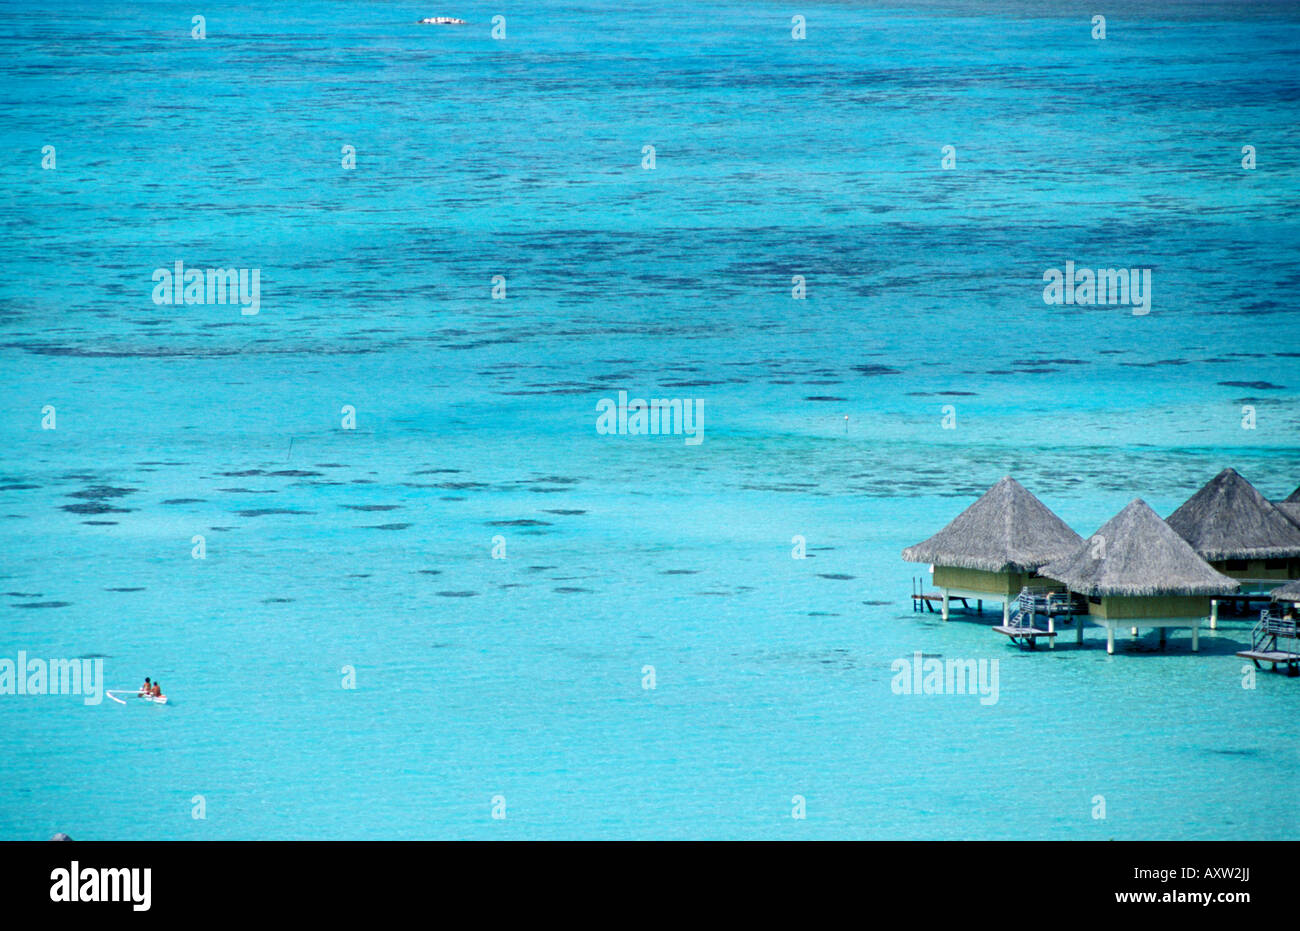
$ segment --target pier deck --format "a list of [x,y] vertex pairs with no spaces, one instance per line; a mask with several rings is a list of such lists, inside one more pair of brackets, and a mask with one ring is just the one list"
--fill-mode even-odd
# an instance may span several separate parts
[[1036,641],[1040,638],[1047,638],[1050,644],[1055,645],[1052,639],[1059,635],[1056,630],[1046,630],[1030,626],[999,625],[992,628],[995,632],[1001,633],[1009,637],[1012,642],[1019,646],[1032,650],[1036,648]]
[[1271,604],[1261,612],[1259,621],[1252,633],[1252,649],[1237,652],[1237,656],[1252,660],[1257,668],[1262,668],[1262,663],[1269,663],[1275,671],[1280,666],[1285,666],[1288,677],[1300,677],[1300,653],[1294,649],[1284,649],[1281,640],[1290,646],[1300,646],[1300,623],[1292,613],[1282,614],[1283,610],[1278,604]]
[[[1055,649],[1055,639],[1058,635],[1057,618],[1062,619],[1066,624],[1077,623],[1078,641],[1082,643],[1082,619],[1080,615],[1087,612],[1086,604],[1076,596],[1066,593],[1035,591],[1025,586],[1015,601],[1016,611],[1004,619],[1004,624],[992,628],[996,632],[1008,636],[1011,642],[1024,649],[1035,650],[1038,639],[1046,639],[1050,648]],[[1039,628],[1035,625],[1039,616],[1047,620],[1047,629]]]
[[[935,606],[936,602],[942,606],[943,594],[939,592],[913,593],[913,610],[927,610],[931,613],[939,613]],[[950,603],[960,601],[963,610],[969,610],[968,598],[951,594],[949,598]]]
[[1282,650],[1246,650],[1237,652],[1236,656],[1252,660],[1258,668],[1262,668],[1262,663],[1270,663],[1276,671],[1278,665],[1285,665],[1288,677],[1295,677],[1300,676],[1300,653],[1291,652]]

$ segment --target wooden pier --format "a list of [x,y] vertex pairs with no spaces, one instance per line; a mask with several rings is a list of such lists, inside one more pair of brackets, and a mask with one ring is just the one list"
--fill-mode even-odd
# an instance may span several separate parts
[[[1265,663],[1269,663],[1276,672],[1279,666],[1285,666],[1287,677],[1300,677],[1300,632],[1297,628],[1297,618],[1293,615],[1283,616],[1280,605],[1272,604],[1261,611],[1260,620],[1252,632],[1252,649],[1237,652],[1237,656],[1251,660],[1258,669]],[[1291,649],[1284,649],[1280,641],[1287,641]]]
[[[1086,601],[1067,593],[1040,593],[1024,587],[1017,599],[1015,612],[1004,625],[995,626],[993,630],[1009,637],[1011,642],[1024,649],[1035,650],[1038,639],[1047,639],[1050,648],[1054,648],[1057,635],[1056,619],[1063,616],[1067,623],[1076,622],[1078,642],[1082,642],[1083,622],[1077,618],[1087,613]],[[1036,626],[1038,616],[1046,617],[1047,625],[1046,629]]]
[[1300,677],[1300,654],[1286,651],[1264,651],[1249,650],[1237,652],[1237,656],[1252,660],[1258,668],[1262,668],[1261,663],[1272,663],[1272,668],[1275,672],[1279,665],[1285,665],[1287,677]]
[[[921,579],[913,577],[912,605],[914,611],[927,611],[931,613],[942,613],[946,616],[948,612],[948,604],[955,601],[961,602],[961,606],[964,611],[970,610],[967,596],[949,595],[946,600],[944,592],[927,592],[923,590],[923,584]],[[977,613],[982,613],[982,599],[977,599]],[[939,609],[935,608],[936,604],[940,605]]]
[[1054,647],[1054,638],[1059,634],[1053,629],[1040,629],[1030,625],[1024,626],[1007,626],[999,625],[992,628],[996,632],[1001,633],[1009,637],[1012,643],[1030,650],[1035,650],[1037,639],[1042,638],[1048,639],[1050,646]]

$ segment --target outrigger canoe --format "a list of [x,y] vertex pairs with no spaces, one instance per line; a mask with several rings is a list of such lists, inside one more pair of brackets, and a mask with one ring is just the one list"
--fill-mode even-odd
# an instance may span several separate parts
[[127,704],[126,700],[118,697],[119,695],[134,696],[151,703],[158,704],[166,704],[168,700],[166,695],[159,696],[145,695],[138,692],[138,690],[107,690],[105,694],[114,701],[123,705]]

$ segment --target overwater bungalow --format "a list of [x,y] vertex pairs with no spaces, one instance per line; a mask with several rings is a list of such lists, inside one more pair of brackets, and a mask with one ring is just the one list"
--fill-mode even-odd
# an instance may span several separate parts
[[1267,592],[1288,580],[1300,578],[1300,527],[1280,508],[1266,499],[1256,488],[1233,469],[1228,467],[1193,495],[1167,518],[1167,523],[1217,570],[1240,581],[1243,591]]
[[[1113,653],[1116,629],[1150,627],[1160,629],[1162,644],[1168,627],[1191,627],[1193,652],[1199,649],[1199,625],[1208,613],[1210,597],[1231,593],[1238,588],[1238,582],[1213,568],[1139,497],[1065,557],[1039,567],[1039,575],[1062,582],[1071,591],[1087,597],[1089,621],[1107,629],[1107,653]],[[1083,618],[1078,618],[1081,641]]]
[[942,594],[942,617],[948,619],[950,597],[997,601],[1003,603],[1003,624],[1008,622],[1011,604],[1023,588],[1048,588],[1054,584],[1037,573],[1041,565],[1070,553],[1082,539],[1035,496],[1007,475],[931,538],[902,550],[903,560],[933,565],[933,583]]

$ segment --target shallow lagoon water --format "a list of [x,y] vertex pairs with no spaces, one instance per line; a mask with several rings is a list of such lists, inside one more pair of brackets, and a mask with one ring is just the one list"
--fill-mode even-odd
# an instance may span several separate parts
[[[167,707],[84,705],[77,697],[0,697],[0,838],[170,838],[1294,838],[1300,808],[1281,791],[1297,773],[1297,681],[1263,673],[1248,691],[1236,657],[1252,623],[1228,618],[1194,656],[1178,631],[1162,655],[1149,634],[1108,657],[1099,630],[1050,652],[1020,653],[978,621],[912,613],[902,547],[930,535],[1003,474],[1012,474],[1085,535],[1139,494],[1164,515],[1227,464],[1276,499],[1300,485],[1300,328],[1293,305],[1297,263],[1296,74],[1297,21],[1289,6],[1118,5],[1099,44],[1082,21],[1033,6],[804,7],[810,38],[794,43],[783,6],[548,4],[509,10],[506,40],[490,39],[491,8],[468,6],[460,30],[413,26],[428,11],[396,4],[305,3],[213,11],[205,41],[189,39],[190,10],[166,3],[37,11],[0,4],[0,77],[10,158],[0,160],[0,388],[0,656],[104,656],[110,687],[157,675],[172,699]],[[1153,309],[1044,306],[1041,274],[1065,263],[1153,267]],[[152,271],[175,262],[262,268],[262,310],[152,304]],[[704,399],[704,439],[597,436],[594,404],[618,393]],[[915,653],[1000,660],[1000,700],[892,694],[890,663]],[[1239,168],[1244,143],[1261,152],[1255,173]],[[957,146],[958,170],[939,170],[942,145]],[[56,170],[39,169],[42,145],[57,146]],[[357,170],[340,169],[342,145],[357,146]],[[807,276],[807,300],[790,299],[793,274]],[[339,429],[343,405],[357,409],[357,430]],[[56,407],[57,430],[40,430],[42,406]],[[792,796],[807,798],[807,821],[790,818]],[[494,274],[508,278],[506,300],[489,297]],[[791,559],[793,536],[806,537],[810,559]]]

